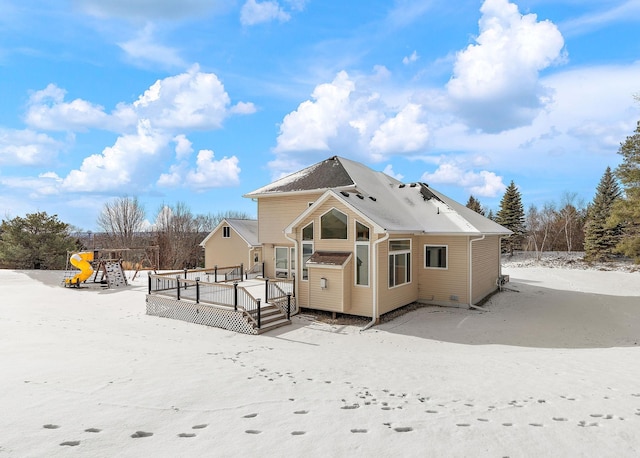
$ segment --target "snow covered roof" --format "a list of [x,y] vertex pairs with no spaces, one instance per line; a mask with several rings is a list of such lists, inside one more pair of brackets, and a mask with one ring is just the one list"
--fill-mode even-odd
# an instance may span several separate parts
[[258,221],[253,219],[246,219],[224,218],[213,231],[210,232],[207,237],[199,244],[204,247],[207,241],[222,227],[226,225],[230,226],[249,246],[259,246],[258,237]]
[[382,228],[386,232],[405,232],[449,235],[456,234],[463,234],[510,235],[509,230],[489,219],[443,195],[424,183],[412,183],[395,185],[387,188],[381,186],[377,191],[376,196],[373,200],[367,194],[342,192],[332,192],[334,196],[367,217],[371,221]]
[[[460,234],[476,235],[483,234],[507,235],[512,234],[509,230],[433,189],[424,183],[415,183],[405,184],[382,172],[375,171],[360,163],[335,156],[246,195],[252,197],[269,195],[282,192],[325,191],[322,197],[308,208],[284,230],[288,233],[302,219],[330,196],[342,201],[355,212],[361,215],[373,223],[375,232],[401,232],[439,234],[445,235]],[[330,187],[332,183],[342,185]]]

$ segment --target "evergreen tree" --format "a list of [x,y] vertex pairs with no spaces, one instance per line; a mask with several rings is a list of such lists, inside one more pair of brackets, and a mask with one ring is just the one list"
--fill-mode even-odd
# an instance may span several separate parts
[[621,232],[618,224],[610,224],[609,221],[615,202],[621,197],[621,190],[610,167],[607,168],[597,188],[597,191],[593,201],[588,210],[585,228],[585,241],[584,245],[585,253],[585,258],[590,261],[604,261],[609,260],[620,239]]
[[469,199],[466,205],[466,207],[484,216],[485,214],[484,210],[479,200],[478,200],[472,195],[470,195]]
[[640,263],[640,120],[635,130],[634,135],[627,137],[626,141],[622,143],[618,153],[623,156],[623,160],[614,173],[623,186],[624,196],[615,203],[609,223],[613,225],[620,225],[622,229],[621,239],[616,248],[619,253],[633,258],[636,262]]
[[513,232],[511,237],[503,239],[503,249],[512,254],[515,248],[521,246],[526,232],[525,227],[525,215],[520,192],[512,180],[510,184],[507,188],[500,203],[500,208],[496,216],[496,222]]
[[70,226],[58,220],[57,215],[50,216],[45,212],[27,214],[24,218],[18,217],[7,221],[3,220],[0,226],[0,261],[14,268],[29,269],[65,269],[67,252],[77,249],[76,243],[70,235]]

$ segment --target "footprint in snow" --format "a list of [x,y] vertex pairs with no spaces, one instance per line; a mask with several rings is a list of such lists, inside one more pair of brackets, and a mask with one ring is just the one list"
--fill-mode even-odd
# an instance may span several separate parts
[[207,427],[209,425],[207,424],[197,424],[199,425],[195,425],[191,428],[194,429],[203,429]]
[[80,441],[67,441],[60,443],[60,446],[78,446],[80,443]]
[[153,436],[153,432],[137,431],[135,433],[131,435],[131,438],[141,438]]
[[194,433],[181,433],[176,436],[183,438],[189,438],[194,437],[197,435]]

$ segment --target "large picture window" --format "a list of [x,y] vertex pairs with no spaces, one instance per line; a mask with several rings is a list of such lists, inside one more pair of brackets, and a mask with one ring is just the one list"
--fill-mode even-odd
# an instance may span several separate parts
[[404,240],[389,240],[389,287],[393,287],[408,283],[411,281],[411,240],[408,239]]
[[442,269],[447,269],[448,263],[448,254],[447,246],[425,245],[425,268]]
[[347,239],[347,215],[334,208],[321,216],[320,220],[321,224],[321,239]]

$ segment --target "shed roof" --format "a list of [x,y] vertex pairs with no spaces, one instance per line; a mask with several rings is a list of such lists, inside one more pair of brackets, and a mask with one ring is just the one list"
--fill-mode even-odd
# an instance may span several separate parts
[[352,254],[351,252],[323,251],[316,251],[311,255],[307,261],[308,266],[309,265],[342,266],[348,261]]

